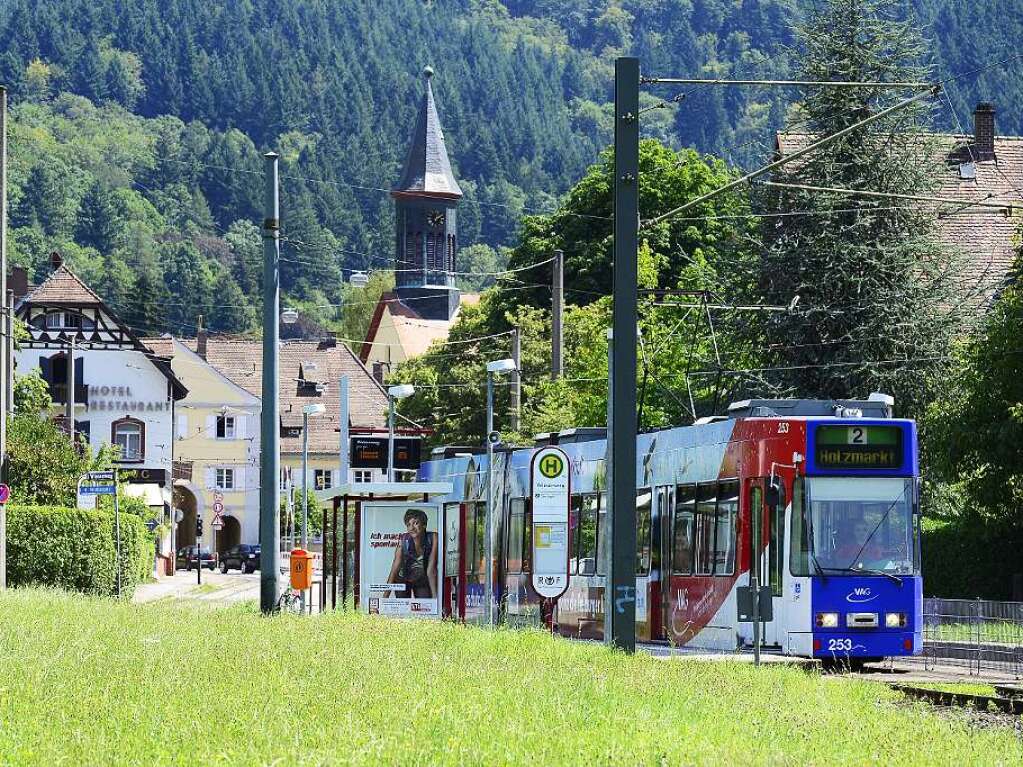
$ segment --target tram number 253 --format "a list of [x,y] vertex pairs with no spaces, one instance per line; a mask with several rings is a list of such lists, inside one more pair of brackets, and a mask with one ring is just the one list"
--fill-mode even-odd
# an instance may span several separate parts
[[834,652],[847,652],[852,650],[853,644],[852,640],[848,638],[832,638],[828,640],[828,645],[827,650]]

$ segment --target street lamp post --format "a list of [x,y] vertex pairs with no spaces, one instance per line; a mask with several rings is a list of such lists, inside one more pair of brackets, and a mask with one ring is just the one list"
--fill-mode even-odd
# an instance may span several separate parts
[[413,386],[408,384],[402,384],[389,387],[387,392],[389,408],[388,417],[388,448],[387,481],[394,482],[394,456],[395,404],[397,400],[403,399],[413,394],[415,390]]
[[[308,534],[308,492],[309,486],[307,474],[308,458],[308,420],[310,415],[319,415],[325,413],[325,408],[323,404],[316,403],[303,406],[303,437],[302,460],[302,549],[308,552],[309,543]],[[304,613],[306,603],[304,589],[301,594],[301,605]]]
[[303,406],[303,438],[302,471],[303,498],[302,503],[303,518],[302,525],[302,548],[308,551],[308,492],[309,484],[307,471],[308,463],[308,422],[309,416],[323,415],[326,410],[325,405],[317,403]]
[[513,359],[502,359],[487,363],[487,405],[486,422],[487,432],[485,438],[487,454],[487,485],[485,519],[484,559],[486,564],[485,579],[485,612],[488,626],[494,627],[493,558],[493,507],[494,503],[493,482],[494,445],[498,438],[494,428],[494,386],[493,381],[495,374],[508,373],[517,370]]

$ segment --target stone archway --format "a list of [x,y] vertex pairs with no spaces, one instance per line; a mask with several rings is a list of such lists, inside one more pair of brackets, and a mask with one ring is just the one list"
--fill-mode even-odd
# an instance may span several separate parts
[[177,512],[181,511],[181,517],[177,524],[175,545],[178,550],[196,543],[196,521],[198,510],[197,496],[188,488],[181,485],[175,485],[173,489],[173,504],[175,511],[175,518],[177,518]]
[[236,517],[229,515],[222,515],[223,527],[221,530],[216,532],[216,551],[218,556],[222,555],[233,546],[238,545],[241,541],[241,526],[239,521]]

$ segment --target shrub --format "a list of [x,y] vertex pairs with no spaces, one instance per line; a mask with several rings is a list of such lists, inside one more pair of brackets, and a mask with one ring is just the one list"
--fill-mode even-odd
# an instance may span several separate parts
[[925,520],[921,545],[924,595],[951,598],[979,598],[997,600],[1013,600],[1013,578],[1023,572],[1023,560],[1019,559],[1023,547],[1023,529],[1002,520],[992,520],[970,515],[947,521]]
[[[8,581],[12,586],[43,585],[100,595],[116,594],[116,550],[114,517],[112,513],[50,506],[9,506],[7,512]],[[141,519],[135,515],[124,513],[120,515],[122,563],[122,593],[129,597],[137,584],[149,576],[153,561],[153,546],[151,537]]]

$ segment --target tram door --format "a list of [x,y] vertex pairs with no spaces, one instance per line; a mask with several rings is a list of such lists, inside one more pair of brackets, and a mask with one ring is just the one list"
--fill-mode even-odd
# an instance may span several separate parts
[[[650,594],[652,619],[651,636],[656,639],[668,640],[667,627],[671,625],[671,608],[672,590],[671,585],[672,563],[672,526],[674,499],[674,486],[663,486],[656,489],[656,523],[653,549],[654,559],[652,571]],[[656,572],[656,582],[652,576]]]
[[[780,608],[781,586],[784,545],[783,536],[785,511],[783,485],[777,480],[774,488],[764,479],[755,479],[750,485],[751,532],[751,552],[750,573],[756,573],[760,586],[770,586],[773,604],[772,615],[778,616]],[[762,620],[761,627],[762,644],[767,645],[780,645],[780,637],[776,620]]]
[[465,583],[466,562],[465,519],[466,505],[459,503],[446,503],[443,508],[444,551],[443,568],[443,581],[441,599],[441,617],[464,620],[465,615]]

